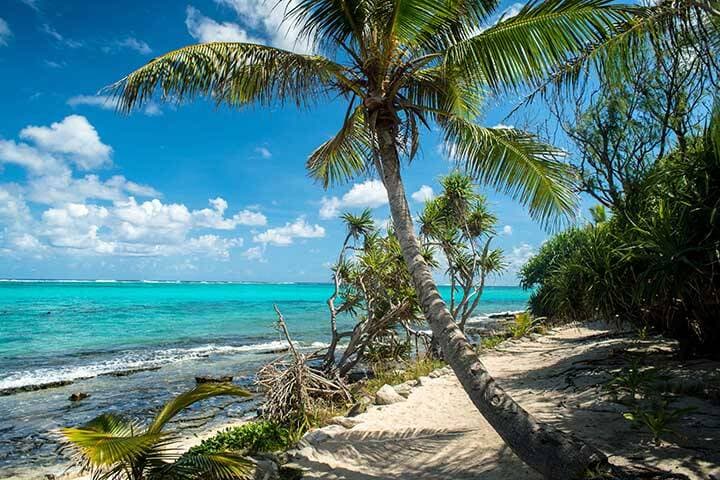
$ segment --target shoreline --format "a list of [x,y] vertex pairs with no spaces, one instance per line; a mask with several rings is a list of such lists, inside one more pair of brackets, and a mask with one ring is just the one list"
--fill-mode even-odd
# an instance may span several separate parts
[[[670,355],[675,347],[671,342],[655,338],[644,342],[629,334],[593,324],[589,326],[568,326],[552,329],[547,334],[506,341],[497,348],[484,353],[482,357],[490,372],[521,405],[542,421],[586,439],[606,453],[614,464],[622,466],[643,465],[685,475],[694,480],[720,476],[720,456],[714,439],[720,429],[720,404],[687,395],[676,398],[680,404],[693,406],[695,410],[677,427],[678,435],[658,446],[650,442],[645,432],[634,428],[622,415],[626,409],[608,396],[604,386],[621,364],[618,359],[626,352]],[[307,433],[298,447],[290,453],[291,466],[305,470],[307,479],[361,480],[371,478],[475,479],[492,480],[535,479],[540,477],[518,460],[471,404],[455,377],[446,367],[420,379],[419,385],[413,387],[405,401],[383,406],[371,405],[365,413]],[[186,450],[218,431],[241,424],[251,418],[222,421],[197,433],[183,436],[177,444]],[[694,365],[697,373],[720,369],[720,364],[710,361]],[[86,478],[71,474],[55,476],[60,480]],[[13,480],[39,478],[36,471],[34,476],[16,475]],[[670,368],[687,367],[674,360]]]

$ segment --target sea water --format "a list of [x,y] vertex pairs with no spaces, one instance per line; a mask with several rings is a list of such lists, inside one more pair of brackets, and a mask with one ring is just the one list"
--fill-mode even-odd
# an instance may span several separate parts
[[[143,419],[174,395],[192,387],[197,375],[232,375],[238,383],[250,386],[257,368],[273,358],[285,344],[274,326],[276,318],[273,304],[282,311],[294,340],[307,349],[320,348],[328,341],[329,332],[326,300],[333,290],[330,284],[110,281],[0,281],[0,453],[0,479],[20,469],[56,464],[58,459],[56,431],[58,427],[83,423],[106,410]],[[193,409],[177,422],[187,428],[199,428],[214,420],[243,417],[254,408],[254,403],[215,399]],[[522,310],[529,295],[518,287],[486,287],[476,314],[481,316],[495,312]],[[89,393],[90,397],[80,402],[70,402],[67,397],[76,392]],[[450,289],[441,286],[441,292],[447,299]],[[350,318],[342,318],[341,323],[349,324]]]

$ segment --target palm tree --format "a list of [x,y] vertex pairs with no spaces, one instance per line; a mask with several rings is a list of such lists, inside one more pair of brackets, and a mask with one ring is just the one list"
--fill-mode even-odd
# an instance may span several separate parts
[[517,455],[548,478],[574,478],[583,475],[589,467],[607,463],[604,455],[581,441],[538,422],[498,386],[456,324],[438,292],[416,236],[401,176],[402,159],[411,160],[418,150],[420,128],[434,123],[443,131],[448,150],[474,179],[503,191],[527,205],[532,216],[546,224],[574,214],[573,173],[557,158],[562,152],[521,130],[484,127],[474,122],[487,95],[511,92],[527,86],[537,86],[565,63],[606,41],[632,17],[631,9],[607,0],[533,0],[517,13],[483,29],[496,14],[499,0],[298,0],[285,9],[286,21],[298,25],[302,39],[312,43],[317,54],[305,55],[268,46],[246,43],[211,43],[187,46],[156,58],[112,86],[121,111],[128,112],[153,98],[158,88],[163,100],[179,102],[205,96],[221,106],[240,107],[254,103],[263,106],[291,103],[302,109],[338,97],[347,99],[347,111],[340,131],[311,154],[306,164],[311,176],[326,186],[374,171],[382,180],[388,194],[393,223],[424,314],[446,357],[473,403]]
[[176,479],[193,479],[222,480],[249,478],[254,469],[253,463],[238,454],[228,453],[207,454],[191,453],[180,454],[172,445],[176,437],[163,431],[167,423],[181,411],[195,403],[212,397],[224,395],[248,397],[250,393],[234,385],[226,383],[204,383],[176,397],[165,405],[146,428],[142,428],[138,423],[113,414],[104,414],[79,427],[61,429],[61,433],[84,471],[91,471],[93,479],[133,480]]

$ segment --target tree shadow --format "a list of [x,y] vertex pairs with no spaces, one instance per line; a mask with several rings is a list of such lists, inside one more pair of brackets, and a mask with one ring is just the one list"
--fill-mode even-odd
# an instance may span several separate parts
[[516,359],[531,352],[543,351],[543,358],[549,358],[552,363],[499,375],[498,381],[521,404],[537,417],[561,430],[572,433],[601,449],[617,463],[662,466],[671,462],[679,464],[686,474],[705,479],[710,469],[720,475],[720,401],[684,393],[671,395],[673,406],[694,408],[672,427],[674,432],[668,434],[660,447],[652,443],[647,429],[640,428],[622,416],[632,408],[618,401],[610,392],[607,385],[619,371],[635,362],[666,371],[675,376],[719,379],[720,362],[708,361],[682,362],[678,358],[676,345],[671,341],[656,339],[640,341],[626,334],[611,332],[568,338],[545,336],[534,344],[512,345],[502,350],[501,355]]
[[309,453],[304,449],[302,466],[312,472],[309,478],[317,478],[345,480],[404,479],[433,480],[445,479],[468,480],[474,479],[497,480],[510,478],[537,479],[541,478],[526,466],[505,445],[499,448],[478,448],[477,442],[464,438],[474,430],[420,429],[407,429],[400,431],[363,431],[347,430],[311,447],[314,451]]

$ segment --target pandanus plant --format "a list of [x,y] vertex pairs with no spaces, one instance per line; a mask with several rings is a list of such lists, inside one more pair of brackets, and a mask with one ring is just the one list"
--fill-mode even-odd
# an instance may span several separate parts
[[182,411],[195,403],[212,397],[225,396],[250,397],[250,392],[231,384],[223,383],[205,383],[177,396],[163,407],[148,426],[144,428],[137,422],[109,413],[104,414],[79,427],[61,429],[61,433],[79,466],[86,472],[90,471],[93,479],[132,480],[164,480],[193,479],[224,480],[249,478],[254,470],[253,462],[236,453],[200,454],[179,452],[176,443],[178,437],[164,430],[169,421]]
[[546,477],[567,479],[583,476],[588,469],[606,463],[605,455],[580,440],[541,423],[515,402],[490,375],[443,302],[417,240],[400,172],[418,153],[421,129],[436,126],[454,158],[474,179],[511,195],[527,206],[532,216],[548,224],[575,212],[574,176],[562,161],[559,150],[518,129],[487,128],[476,123],[486,97],[538,86],[562,66],[611,38],[632,19],[632,9],[609,0],[550,0],[529,2],[514,16],[499,15],[498,0],[288,0],[280,0],[276,6],[299,31],[301,40],[312,44],[315,54],[302,54],[260,44],[220,42],[186,46],[154,59],[112,86],[120,109],[127,113],[159,95],[166,101],[182,102],[202,96],[220,105],[239,108],[248,105],[274,106],[290,103],[302,108],[341,98],[347,102],[345,118],[337,134],[310,154],[306,165],[311,176],[326,186],[373,173],[380,177],[387,191],[395,232],[425,316],[447,360],[473,403],[519,458]]

